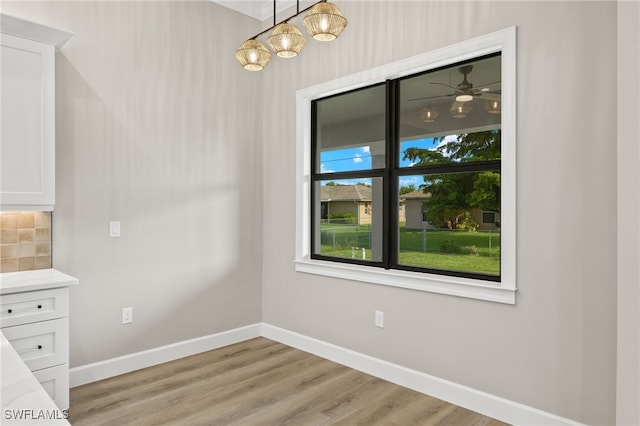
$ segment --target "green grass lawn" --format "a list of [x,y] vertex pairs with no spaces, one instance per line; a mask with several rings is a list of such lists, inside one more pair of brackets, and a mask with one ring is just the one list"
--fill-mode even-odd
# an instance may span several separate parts
[[[400,246],[399,263],[404,265],[494,275],[500,275],[500,232],[473,232],[445,230],[427,230],[424,234],[422,230],[407,229],[401,223],[400,234]],[[353,253],[352,247],[365,248],[365,259],[371,260],[370,241],[370,225],[360,225],[322,224],[321,254],[336,257],[351,258]],[[362,254],[361,250],[355,250],[355,257],[361,260]]]

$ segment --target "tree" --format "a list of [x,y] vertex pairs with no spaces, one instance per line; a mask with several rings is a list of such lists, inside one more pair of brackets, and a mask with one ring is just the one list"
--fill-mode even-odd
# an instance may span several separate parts
[[[426,219],[434,225],[441,227],[456,228],[465,223],[464,227],[469,227],[470,210],[474,208],[492,211],[500,212],[500,173],[493,171],[483,171],[481,172],[436,173],[423,176],[424,182],[420,187],[424,192],[430,194],[427,204]],[[405,151],[404,159],[409,160],[418,165],[435,165],[459,163],[468,163],[478,161],[496,160],[500,158],[500,130],[494,130],[458,135],[457,140],[445,141],[445,136],[440,139],[441,144],[436,149],[410,148]]]
[[401,186],[399,189],[399,194],[401,195],[413,192],[417,189],[416,188],[414,184],[410,184],[406,186]]
[[[441,152],[446,152],[451,159],[463,162],[500,159],[501,147],[501,133],[499,129],[497,130],[487,131],[463,134],[458,136],[456,141],[450,141],[436,148]],[[442,142],[446,137],[441,137]]]

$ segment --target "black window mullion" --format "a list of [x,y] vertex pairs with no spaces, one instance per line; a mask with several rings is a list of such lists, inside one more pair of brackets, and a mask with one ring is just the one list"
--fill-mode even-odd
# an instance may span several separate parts
[[[312,174],[316,174],[317,162],[318,147],[317,132],[317,102],[312,100],[311,105],[311,150],[311,170]],[[314,255],[316,244],[315,229],[316,223],[316,211],[314,203],[316,190],[315,187],[315,180],[312,178],[310,186],[310,197],[309,201],[311,226],[310,229],[310,243],[311,247],[309,249],[310,257]]]
[[313,173],[311,177],[312,181],[327,181],[347,179],[373,178],[378,177],[383,177],[385,172],[384,169],[371,169],[373,170],[351,171],[342,172],[320,173]]
[[398,84],[397,80],[387,80],[386,103],[386,166],[384,184],[384,194],[383,198],[384,202],[383,249],[383,261],[386,269],[390,269],[393,265],[397,264],[398,234],[398,208],[396,207],[398,202],[398,188],[397,179],[394,172],[398,165],[397,153],[397,148],[399,113],[398,103],[399,99]]

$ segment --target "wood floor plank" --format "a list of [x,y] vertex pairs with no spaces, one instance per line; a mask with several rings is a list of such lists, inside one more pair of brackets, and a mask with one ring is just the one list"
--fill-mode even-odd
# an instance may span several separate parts
[[[167,407],[165,411],[178,414],[180,410],[169,409],[173,406],[179,406],[189,399],[189,407],[198,408],[197,403],[202,397],[201,387],[223,389],[227,398],[232,388],[228,385],[237,385],[247,378],[259,376],[261,372],[265,372],[284,367],[297,360],[304,359],[304,354],[282,345],[275,344],[252,351],[232,352],[227,356],[218,357],[209,352],[147,369],[134,372],[124,375],[72,389],[73,401],[79,405],[72,415],[80,425],[85,415],[95,413],[94,421],[113,416],[115,420],[127,421],[127,417],[139,412],[144,413],[151,411],[149,407],[158,406]],[[77,394],[90,400],[75,399]],[[94,395],[93,389],[99,389]],[[207,356],[212,357],[207,363]]]
[[[75,400],[82,408],[86,408],[92,401],[97,403],[104,398],[112,397],[135,386],[138,393],[143,391],[145,385],[150,384],[155,385],[155,387],[162,386],[164,380],[188,380],[190,374],[198,374],[201,368],[215,369],[218,373],[231,368],[230,363],[244,362],[250,362],[251,359],[258,360],[262,357],[268,357],[269,354],[264,352],[272,349],[276,342],[248,341],[246,346],[240,347],[233,345],[222,348],[214,352],[206,352],[188,357],[188,363],[183,359],[165,363],[153,367],[153,374],[148,374],[148,370],[141,370],[86,385],[73,388]],[[250,356],[250,360],[245,359]]]
[[[216,416],[222,424],[233,424],[244,418],[259,412],[280,401],[286,400],[313,387],[320,386],[324,381],[331,380],[333,373],[345,368],[337,364],[329,365],[320,358],[311,356],[302,361],[291,364],[284,369],[266,373],[261,377],[256,377],[247,381],[241,392],[231,398],[222,399],[218,398],[211,402],[219,404],[216,412]],[[185,419],[187,423],[200,423],[207,420],[209,414],[200,412]]]
[[505,424],[498,421],[287,346],[264,338],[258,338],[244,342],[71,389],[70,421],[74,426],[91,425],[189,425],[237,425],[241,426],[298,425],[479,425],[497,426]]
[[360,373],[345,367],[333,372],[330,380],[301,392],[297,392],[285,398],[280,399],[264,409],[246,418],[246,424],[283,425],[312,424],[332,424],[335,420],[326,413],[326,409],[335,404],[333,400],[344,395],[349,386],[356,386],[361,377]]
[[[221,416],[223,412],[222,408],[233,404],[238,400],[250,397],[253,393],[261,392],[260,387],[273,381],[277,382],[282,376],[286,375],[288,369],[303,363],[308,364],[308,360],[302,352],[289,350],[278,357],[267,357],[268,362],[259,362],[255,360],[245,360],[246,364],[241,362],[233,361],[232,369],[223,368],[219,369],[212,367],[209,371],[201,372],[194,377],[190,373],[187,378],[179,374],[176,379],[161,379],[156,387],[147,384],[140,387],[129,388],[118,393],[116,397],[118,401],[117,406],[110,405],[111,414],[106,414],[119,424],[133,424],[144,419],[155,424],[168,424],[175,423],[195,412],[205,411],[212,406],[220,407],[216,415]],[[164,383],[170,381],[169,387]]]

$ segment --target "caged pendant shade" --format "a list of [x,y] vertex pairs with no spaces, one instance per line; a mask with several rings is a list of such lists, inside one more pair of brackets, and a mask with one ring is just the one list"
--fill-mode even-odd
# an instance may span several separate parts
[[315,40],[322,41],[331,41],[336,39],[341,33],[347,25],[348,21],[334,4],[323,1],[316,4],[312,7],[307,15],[303,20],[303,23],[308,32]]
[[266,49],[262,43],[254,39],[249,39],[243,43],[241,47],[236,51],[235,56],[236,58],[246,70],[255,71],[260,71],[268,64],[271,58],[271,53]]
[[488,100],[486,101],[485,102],[485,107],[486,111],[490,114],[500,114],[501,112],[501,101],[499,100]]
[[437,108],[433,106],[429,105],[424,107],[420,110],[420,117],[425,124],[427,123],[431,123],[436,121],[439,115],[439,112]]
[[281,58],[291,58],[297,56],[307,43],[308,42],[296,26],[285,22],[276,26],[271,35],[267,40],[273,51]]
[[236,50],[235,57],[245,69],[252,71],[259,71],[265,68],[271,58],[271,52],[257,39],[272,30],[271,34],[267,39],[267,44],[278,57],[285,58],[291,58],[297,56],[305,46],[307,42],[306,38],[295,25],[288,23],[293,19],[308,11],[308,15],[303,19],[303,23],[311,36],[316,40],[329,41],[336,39],[347,25],[347,21],[336,6],[324,0],[320,0],[316,3],[300,11],[299,6],[299,0],[296,0],[296,13],[276,25],[276,0],[273,0],[273,26],[264,30],[247,40]]
[[452,117],[459,119],[464,118],[471,112],[472,108],[469,102],[461,102],[455,101],[450,109],[450,114],[451,112]]

